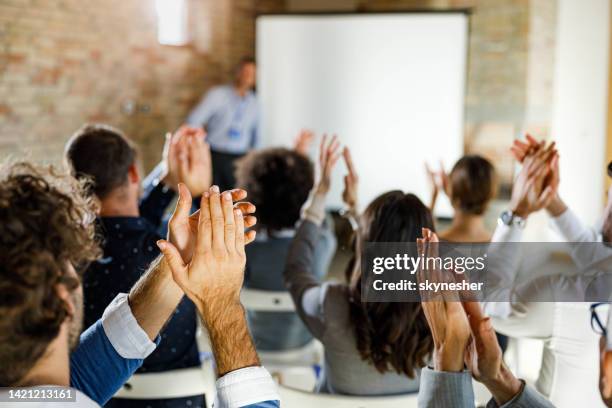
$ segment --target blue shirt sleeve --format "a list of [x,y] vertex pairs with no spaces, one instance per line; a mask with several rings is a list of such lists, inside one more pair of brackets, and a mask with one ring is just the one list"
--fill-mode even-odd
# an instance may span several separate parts
[[276,400],[272,401],[264,401],[254,404],[249,405],[242,408],[279,408],[280,406],[280,401]]
[[70,360],[70,382],[72,387],[82,392],[100,405],[104,405],[120,388],[142,364],[143,359],[126,359],[120,356],[111,344],[104,331],[101,320],[98,321],[81,334],[79,347],[72,353]]

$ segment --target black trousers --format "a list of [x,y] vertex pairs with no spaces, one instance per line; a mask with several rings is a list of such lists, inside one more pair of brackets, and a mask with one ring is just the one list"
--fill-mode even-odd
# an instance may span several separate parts
[[236,184],[235,173],[235,162],[245,155],[243,154],[235,154],[219,152],[211,150],[213,184],[218,185],[221,191],[222,191],[234,188]]

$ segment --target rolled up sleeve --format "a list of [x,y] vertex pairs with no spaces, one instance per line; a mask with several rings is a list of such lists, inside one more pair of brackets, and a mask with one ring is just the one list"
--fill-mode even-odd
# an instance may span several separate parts
[[128,295],[120,292],[105,310],[101,319],[103,328],[106,335],[116,351],[122,357],[128,359],[144,359],[150,355],[156,348],[156,342],[151,341],[147,334],[140,326],[133,315],[128,302]]
[[279,406],[280,398],[276,384],[267,370],[262,367],[248,367],[230,372],[217,380],[216,385],[217,393],[214,405],[215,408],[234,408],[252,406],[258,407],[271,406]]

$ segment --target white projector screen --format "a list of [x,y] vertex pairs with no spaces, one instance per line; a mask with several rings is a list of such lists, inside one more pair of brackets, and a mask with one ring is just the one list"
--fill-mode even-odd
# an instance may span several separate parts
[[[396,188],[415,193],[428,205],[430,190],[424,167],[426,161],[438,167],[440,160],[449,168],[463,152],[463,125],[468,25],[467,16],[462,13],[397,13],[391,14],[303,15],[278,15],[260,16],[257,20],[258,93],[262,108],[262,142],[264,146],[290,146],[301,129],[310,129],[318,133],[338,133],[342,143],[350,146],[360,178],[359,202],[362,209],[377,195]],[[340,163],[335,172],[329,202],[331,208],[340,207],[345,167]],[[447,200],[441,199],[436,208],[438,216],[449,216],[452,210]]]

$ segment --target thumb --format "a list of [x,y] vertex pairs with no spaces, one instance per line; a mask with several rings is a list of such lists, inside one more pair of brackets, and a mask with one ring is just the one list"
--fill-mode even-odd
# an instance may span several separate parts
[[183,290],[187,285],[187,268],[177,248],[172,244],[165,240],[158,240],[157,244],[170,268],[174,280]]

